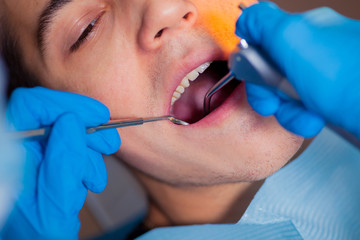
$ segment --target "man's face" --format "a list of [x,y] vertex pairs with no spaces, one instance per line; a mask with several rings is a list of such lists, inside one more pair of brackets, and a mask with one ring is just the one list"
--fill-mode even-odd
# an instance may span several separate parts
[[154,177],[173,184],[215,184],[232,182],[257,180],[268,176],[283,166],[293,155],[302,143],[302,139],[291,134],[281,128],[273,117],[264,118],[255,113],[248,105],[243,84],[239,85],[227,99],[220,95],[217,100],[220,106],[202,119],[202,100],[207,90],[225,73],[214,63],[187,88],[180,99],[171,105],[173,94],[187,74],[205,63],[226,60],[231,49],[238,40],[234,35],[234,24],[241,11],[237,8],[238,0],[219,1],[215,0],[77,0],[68,1],[58,0],[55,13],[52,17],[47,17],[39,47],[38,41],[39,17],[51,1],[47,0],[5,0],[9,14],[14,22],[15,30],[19,38],[26,63],[42,81],[43,85],[50,88],[80,93],[99,100],[110,109],[112,119],[139,117],[153,117],[173,114],[180,119],[194,123],[188,126],[179,126],[167,121],[148,124],[142,126],[125,128],[118,130],[122,140],[122,146],[117,154],[130,165]]

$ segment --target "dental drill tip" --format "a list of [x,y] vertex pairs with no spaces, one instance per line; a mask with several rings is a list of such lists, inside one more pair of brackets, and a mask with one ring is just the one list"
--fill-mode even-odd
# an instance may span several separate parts
[[240,49],[243,50],[249,48],[249,46],[246,40],[245,39],[241,39],[239,45]]
[[242,11],[246,8],[248,7],[242,3],[241,2],[238,6],[238,8],[242,10]]

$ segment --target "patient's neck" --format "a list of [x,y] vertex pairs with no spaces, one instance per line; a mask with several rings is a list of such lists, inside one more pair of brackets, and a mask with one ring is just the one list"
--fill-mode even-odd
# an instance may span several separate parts
[[146,225],[151,228],[162,226],[198,224],[215,223],[234,223],[239,220],[249,205],[254,196],[263,183],[263,181],[248,183],[241,183],[201,187],[175,187],[155,180],[141,173],[137,173],[141,181],[145,185],[150,197],[150,204],[149,213],[145,221]]

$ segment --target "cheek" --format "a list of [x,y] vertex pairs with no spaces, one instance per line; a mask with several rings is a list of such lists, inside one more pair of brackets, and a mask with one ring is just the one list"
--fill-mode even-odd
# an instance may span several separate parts
[[102,96],[103,103],[109,107],[111,114],[112,119],[128,118],[137,117],[144,117],[145,107],[144,103],[148,102],[149,94],[148,86],[146,84],[146,79],[145,74],[139,71],[124,71],[121,76],[120,73],[118,73],[112,76],[113,82],[115,82],[109,85],[113,86],[110,88],[108,93]]
[[66,90],[82,94],[98,100],[104,104],[109,108],[111,115],[111,119],[139,117],[144,115],[144,103],[149,96],[149,88],[146,83],[147,81],[146,72],[143,68],[139,68],[134,59],[114,57],[108,59],[108,61],[102,59],[102,64],[93,64],[90,68],[86,66],[80,67],[71,75],[72,83],[68,85]]
[[[237,20],[241,13],[240,9],[238,7],[240,1],[229,1],[225,4],[221,1],[210,1],[198,0],[194,2],[198,9],[199,13],[199,24],[203,26],[212,36],[217,43],[227,52],[231,52],[239,41],[239,38],[235,34],[235,24]],[[241,2],[246,5],[257,2],[252,0],[245,0]]]

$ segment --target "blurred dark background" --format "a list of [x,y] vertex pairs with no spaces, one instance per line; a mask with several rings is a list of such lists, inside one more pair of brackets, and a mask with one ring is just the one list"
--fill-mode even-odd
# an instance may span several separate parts
[[271,0],[278,4],[282,8],[288,11],[295,12],[303,11],[311,9],[322,6],[326,6],[330,7],[334,9],[340,13],[351,18],[360,19],[360,0]]

